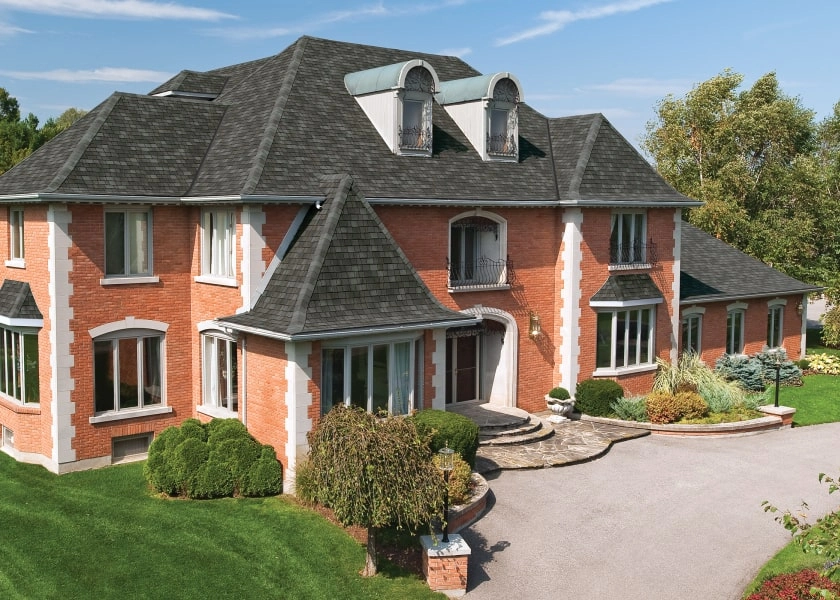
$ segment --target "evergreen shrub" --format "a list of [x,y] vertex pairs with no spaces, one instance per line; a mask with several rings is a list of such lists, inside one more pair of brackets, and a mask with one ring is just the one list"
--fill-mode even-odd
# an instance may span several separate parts
[[765,387],[764,369],[762,363],[756,359],[741,355],[732,355],[724,354],[716,361],[715,370],[729,380],[738,382],[746,391],[763,391]]
[[575,398],[575,408],[578,412],[592,416],[606,417],[612,414],[612,405],[615,401],[624,396],[624,390],[616,381],[605,379],[589,379],[577,383]]
[[643,422],[648,420],[647,414],[646,401],[645,397],[633,397],[627,398],[623,397],[616,400],[611,406],[612,410],[619,419],[630,421]]
[[775,367],[777,356],[781,359],[781,367],[779,373],[780,384],[790,386],[802,386],[802,371],[799,366],[792,361],[788,359],[786,351],[782,348],[771,350],[765,347],[763,350],[755,355],[755,359],[761,363],[763,370],[763,376],[766,384],[775,384],[776,372]]
[[562,387],[555,387],[549,391],[548,396],[551,398],[559,400],[567,400],[571,398],[570,394],[568,390]]
[[429,438],[429,448],[432,453],[436,453],[447,445],[460,455],[472,468],[475,464],[475,458],[479,443],[479,426],[468,418],[456,413],[433,409],[426,409],[417,412],[408,418],[413,422],[421,438]]
[[172,496],[183,496],[189,498],[214,498],[239,495],[258,496],[279,494],[282,490],[282,469],[271,446],[261,446],[247,431],[244,425],[236,419],[215,419],[206,425],[195,419],[188,419],[179,427],[170,427],[161,432],[151,444],[144,472],[148,484],[157,491]]
[[[464,504],[469,501],[474,486],[472,480],[472,470],[469,464],[461,458],[457,451],[453,456],[454,467],[449,476],[448,488],[449,500],[451,504],[459,505]],[[439,468],[441,460],[440,455],[436,454],[433,457],[434,465]]]

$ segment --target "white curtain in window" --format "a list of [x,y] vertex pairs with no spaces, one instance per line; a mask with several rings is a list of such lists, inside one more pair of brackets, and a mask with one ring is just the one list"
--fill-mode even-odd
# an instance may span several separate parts
[[393,397],[392,414],[407,414],[409,410],[409,405],[411,386],[411,342],[400,343],[394,344],[394,376]]

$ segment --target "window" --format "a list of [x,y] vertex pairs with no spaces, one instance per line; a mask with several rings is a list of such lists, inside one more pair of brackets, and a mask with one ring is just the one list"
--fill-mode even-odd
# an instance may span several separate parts
[[727,331],[726,354],[742,354],[744,349],[744,325],[745,309],[735,308],[737,309],[730,309],[727,314]]
[[213,210],[204,212],[202,220],[202,274],[231,279],[235,277],[235,229],[236,225],[234,212],[230,210]]
[[778,348],[782,346],[783,340],[783,323],[784,305],[780,304],[776,304],[769,307],[767,327],[767,346],[771,348]]
[[0,328],[3,357],[0,367],[0,392],[22,403],[39,403],[39,354],[37,333],[4,328]]
[[628,309],[599,312],[597,316],[597,332],[596,369],[619,369],[650,364],[654,362],[654,319],[655,313],[653,307],[636,307]]
[[508,261],[504,259],[506,246],[505,233],[505,223],[474,214],[451,222],[450,229],[449,288],[466,287],[491,287],[508,285]]
[[24,261],[24,213],[23,209],[17,208],[12,208],[9,212],[9,222],[10,230],[9,234],[10,242],[10,259],[14,261]]
[[101,338],[94,339],[94,383],[95,409],[96,413],[113,412],[159,406],[163,405],[163,335],[158,331],[130,329],[116,332],[105,339]]
[[646,262],[646,215],[642,213],[614,213],[612,217],[610,244],[610,265],[642,264]]
[[235,341],[226,338],[208,334],[202,334],[202,342],[203,360],[202,364],[203,402],[204,406],[220,408],[236,413],[238,409],[237,345]]
[[414,407],[419,379],[418,355],[422,356],[421,340],[413,341],[399,341],[325,348],[322,352],[322,374],[321,401],[322,415],[337,405],[357,406],[372,412],[387,411],[393,414],[407,414]]
[[493,89],[493,99],[488,105],[488,128],[487,149],[488,155],[499,157],[514,158],[518,157],[518,117],[519,87],[511,78],[502,78],[495,85]]
[[690,314],[683,317],[682,324],[682,352],[686,353],[689,352],[699,355],[701,351],[702,314]]
[[119,277],[151,275],[151,214],[145,210],[106,210],[105,215],[105,277]]
[[406,75],[402,97],[402,117],[399,130],[399,151],[417,151],[425,155],[430,154],[432,149],[432,96],[435,92],[435,81],[431,72],[423,66],[415,66],[409,70]]

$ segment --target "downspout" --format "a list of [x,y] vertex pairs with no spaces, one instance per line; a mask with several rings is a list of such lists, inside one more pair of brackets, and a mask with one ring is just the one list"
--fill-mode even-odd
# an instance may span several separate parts
[[241,403],[242,409],[242,422],[247,428],[247,413],[246,409],[247,387],[247,336],[242,335],[242,401]]

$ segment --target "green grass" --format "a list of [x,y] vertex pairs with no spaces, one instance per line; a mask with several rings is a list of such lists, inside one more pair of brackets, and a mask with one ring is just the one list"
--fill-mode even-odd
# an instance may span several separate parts
[[18,463],[0,452],[0,565],[0,597],[8,599],[141,598],[202,598],[365,599],[388,598],[430,599],[444,597],[430,592],[423,581],[388,564],[376,578],[362,578],[358,574],[364,563],[364,549],[348,534],[316,514],[283,497],[202,501],[167,500],[154,496],[147,490],[140,463],[56,476],[37,466]]
[[814,554],[807,554],[803,552],[801,547],[792,541],[777,554],[765,564],[745,591],[743,595],[745,597],[758,590],[762,582],[769,578],[782,573],[793,573],[805,569],[813,569],[817,571],[821,571],[826,561],[824,557]]
[[806,332],[806,354],[817,354],[824,353],[836,356],[840,356],[840,349],[827,347],[823,345],[821,337],[821,329],[808,329]]
[[[801,426],[840,421],[840,376],[823,375],[817,374],[804,377],[802,387],[781,387],[779,395],[779,404],[797,409],[794,418],[794,426]],[[773,393],[768,397],[773,400]]]

